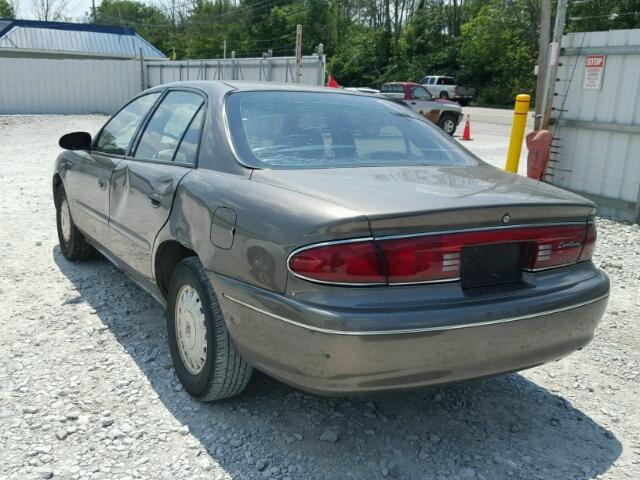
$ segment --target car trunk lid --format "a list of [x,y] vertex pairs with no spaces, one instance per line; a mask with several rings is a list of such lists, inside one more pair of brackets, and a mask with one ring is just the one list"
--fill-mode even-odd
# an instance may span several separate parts
[[544,183],[509,174],[485,164],[475,166],[376,167],[302,170],[254,170],[252,180],[270,184],[316,197],[360,212],[369,219],[372,232],[375,237],[494,226],[584,221],[596,211],[593,203],[579,196]]

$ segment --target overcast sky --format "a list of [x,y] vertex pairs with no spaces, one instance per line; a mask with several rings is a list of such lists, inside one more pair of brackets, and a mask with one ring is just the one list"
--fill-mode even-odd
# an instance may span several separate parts
[[[85,13],[89,11],[91,4],[91,0],[67,0],[67,7],[65,10],[65,15],[70,18],[71,21],[82,21]],[[34,10],[32,4],[32,0],[19,0],[18,11],[16,17],[23,19],[35,19]],[[100,4],[100,0],[96,0],[96,5]]]
[[[67,4],[67,8],[65,10],[65,15],[73,22],[79,22],[84,20],[85,13],[88,13],[91,7],[91,0],[66,0]],[[16,0],[19,4],[17,18],[28,19],[35,19],[34,10],[32,4],[32,0]],[[101,0],[96,0],[96,6],[100,4]],[[147,0],[144,3],[154,3]]]

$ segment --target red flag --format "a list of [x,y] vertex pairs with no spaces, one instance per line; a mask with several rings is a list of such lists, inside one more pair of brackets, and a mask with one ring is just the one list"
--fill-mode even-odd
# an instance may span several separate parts
[[340,86],[334,78],[329,74],[328,77],[326,86],[332,88],[340,88]]

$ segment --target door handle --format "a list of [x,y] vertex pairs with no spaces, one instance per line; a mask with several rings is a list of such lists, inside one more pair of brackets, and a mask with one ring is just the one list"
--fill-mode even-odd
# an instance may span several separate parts
[[412,105],[416,105],[416,102],[410,102]]
[[158,208],[161,204],[161,200],[158,194],[152,194],[147,197],[150,204],[153,208]]
[[107,182],[103,179],[98,179],[97,181],[98,185],[101,190],[106,190],[107,188]]

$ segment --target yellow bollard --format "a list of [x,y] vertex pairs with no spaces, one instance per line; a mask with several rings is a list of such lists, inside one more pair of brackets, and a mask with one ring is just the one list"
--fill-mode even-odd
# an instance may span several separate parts
[[505,170],[512,173],[518,173],[519,162],[526,123],[531,97],[527,94],[519,94],[516,98],[514,115],[509,146]]

